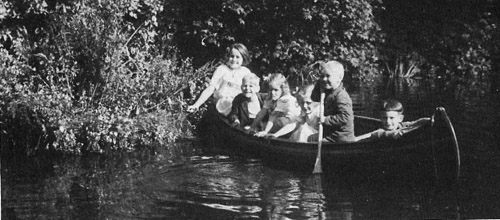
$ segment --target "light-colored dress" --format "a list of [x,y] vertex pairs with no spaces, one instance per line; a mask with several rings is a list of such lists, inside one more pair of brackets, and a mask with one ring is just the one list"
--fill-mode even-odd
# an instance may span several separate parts
[[237,69],[230,69],[227,65],[223,64],[218,67],[215,71],[210,82],[210,86],[212,86],[215,88],[214,97],[216,103],[216,107],[219,112],[226,116],[230,113],[231,109],[232,102],[235,97],[242,92],[241,89],[242,80],[244,76],[251,73],[249,69],[243,66]]
[[290,137],[290,141],[291,140],[298,142],[308,142],[308,138],[312,135],[318,133],[319,121],[319,105],[315,105],[311,110],[310,114],[301,113],[301,121],[298,123],[300,124],[296,130],[294,131]]

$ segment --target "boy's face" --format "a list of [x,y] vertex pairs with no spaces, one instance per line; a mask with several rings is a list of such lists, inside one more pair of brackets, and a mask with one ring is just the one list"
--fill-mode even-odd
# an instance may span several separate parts
[[308,115],[309,114],[311,113],[314,106],[314,103],[309,99],[304,99],[306,100],[301,100],[300,103],[301,106],[300,106],[303,112]]
[[270,89],[269,87],[270,91],[271,99],[274,101],[278,100],[282,95],[282,90],[280,86],[275,83],[270,83]]
[[241,85],[242,93],[246,96],[244,97],[250,98],[252,97],[259,92],[260,88],[255,82],[252,82],[252,80],[248,80],[244,79],[242,82],[242,87]]
[[233,48],[230,53],[228,58],[228,62],[227,65],[232,69],[236,69],[241,67],[243,63],[243,58],[241,54],[237,49]]
[[341,83],[342,80],[340,79],[339,74],[333,73],[335,72],[327,71],[323,70],[322,72],[321,70],[321,76],[320,76],[325,90],[326,89],[335,89],[339,87]]
[[395,111],[385,111],[381,113],[381,117],[380,118],[382,122],[383,129],[388,131],[395,130],[398,128],[399,123],[403,121],[404,117],[404,115],[399,112]]

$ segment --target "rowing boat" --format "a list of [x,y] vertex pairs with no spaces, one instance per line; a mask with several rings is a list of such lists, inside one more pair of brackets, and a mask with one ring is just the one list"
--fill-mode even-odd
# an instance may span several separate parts
[[[345,143],[334,143],[324,142],[321,154],[323,163],[339,167],[349,164],[355,164],[365,166],[388,164],[397,166],[404,163],[416,166],[432,163],[438,172],[443,172],[453,176],[458,177],[460,170],[460,159],[459,148],[453,126],[444,108],[436,108],[432,118],[432,123],[418,128],[404,135],[398,139],[391,139],[353,142]],[[231,149],[232,151],[284,163],[290,166],[300,166],[314,164],[317,155],[318,143],[313,142],[307,143],[295,142],[281,138],[274,138],[256,137],[241,129],[233,127],[218,113],[211,121],[212,129],[209,130],[216,140],[223,142],[223,146]],[[354,120],[356,136],[377,129],[381,124],[379,119],[356,115]]]

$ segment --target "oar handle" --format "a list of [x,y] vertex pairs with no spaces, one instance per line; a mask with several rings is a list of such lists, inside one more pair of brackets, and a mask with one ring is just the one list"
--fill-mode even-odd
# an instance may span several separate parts
[[325,95],[324,91],[321,91],[320,98],[320,107],[319,111],[320,119],[320,124],[321,126],[324,121],[325,117],[324,116],[324,107]]
[[324,106],[325,94],[323,90],[321,90],[320,96],[319,117],[320,117],[318,133],[318,147],[316,160],[313,172],[314,174],[318,174],[322,173],[321,158],[322,144],[323,136],[323,132],[324,112]]

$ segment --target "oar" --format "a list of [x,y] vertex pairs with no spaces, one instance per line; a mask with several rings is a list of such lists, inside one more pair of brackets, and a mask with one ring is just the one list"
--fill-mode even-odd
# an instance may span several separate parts
[[323,90],[321,90],[320,99],[320,107],[319,111],[320,119],[318,137],[318,147],[316,160],[313,172],[313,174],[318,174],[322,173],[321,158],[321,153],[323,134],[323,126],[322,124],[324,120],[324,104],[325,94]]

